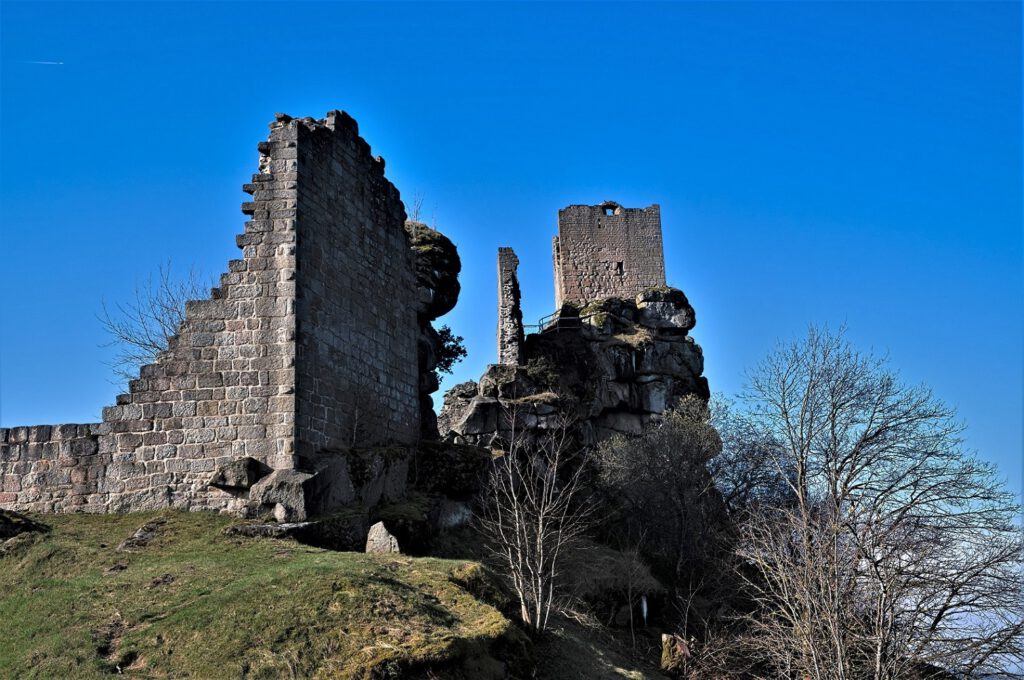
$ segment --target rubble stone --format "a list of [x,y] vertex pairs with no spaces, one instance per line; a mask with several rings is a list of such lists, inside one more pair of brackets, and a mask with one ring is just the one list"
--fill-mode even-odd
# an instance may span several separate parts
[[387,531],[383,522],[377,522],[370,527],[367,539],[365,552],[370,553],[401,553],[397,539]]
[[219,468],[211,479],[208,485],[226,490],[242,490],[251,488],[258,480],[270,472],[268,467],[256,459],[249,457],[244,457],[230,462]]

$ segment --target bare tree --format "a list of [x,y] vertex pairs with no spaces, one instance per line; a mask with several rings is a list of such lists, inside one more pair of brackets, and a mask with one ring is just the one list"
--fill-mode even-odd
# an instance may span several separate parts
[[144,283],[136,284],[133,301],[117,304],[113,311],[104,302],[99,319],[104,329],[111,337],[109,345],[117,347],[117,352],[112,362],[112,367],[119,378],[126,380],[137,378],[140,365],[153,362],[159,353],[167,348],[168,338],[176,334],[185,317],[185,305],[187,301],[207,298],[211,287],[207,280],[196,269],[190,269],[184,278],[175,278],[169,261],[160,267],[155,278],[151,275]]
[[715,395],[709,405],[712,424],[722,440],[721,453],[708,461],[707,467],[731,517],[737,521],[752,508],[766,504],[776,506],[785,504],[789,496],[789,485],[780,468],[775,462],[778,456],[777,444],[769,434],[762,432],[754,421],[731,400]]
[[419,192],[414,192],[408,207],[408,219],[415,222],[421,222],[422,210],[424,199],[423,193]]
[[1017,506],[991,467],[966,452],[953,410],[936,400],[928,388],[904,386],[881,359],[856,352],[839,333],[811,329],[808,339],[780,347],[752,373],[747,401],[751,418],[790,494],[787,504],[761,505],[745,519],[741,550],[748,582],[759,608],[751,618],[751,646],[783,676],[820,679],[868,678],[889,679],[1007,674],[1017,678],[1024,670],[1024,559]]
[[495,459],[490,470],[483,510],[478,520],[487,544],[501,570],[507,577],[519,601],[521,621],[536,635],[545,631],[558,595],[557,591],[565,555],[589,527],[592,508],[583,486],[587,450],[578,448],[572,440],[570,423],[564,422],[542,434],[528,432],[521,426],[522,418],[513,410],[507,414],[510,435],[505,449]]

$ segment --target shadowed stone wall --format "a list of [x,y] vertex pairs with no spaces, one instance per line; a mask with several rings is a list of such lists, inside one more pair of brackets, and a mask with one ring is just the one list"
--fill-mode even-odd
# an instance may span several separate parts
[[334,111],[321,121],[277,115],[267,141],[259,144],[259,171],[243,189],[253,197],[241,210],[251,217],[236,240],[243,258],[231,262],[208,300],[188,302],[182,326],[153,364],[145,365],[115,405],[103,409],[103,423],[0,429],[0,506],[44,512],[72,511],[111,512],[167,507],[240,511],[249,502],[247,486],[231,492],[208,486],[215,471],[244,458],[267,470],[290,471],[304,465],[321,450],[350,444],[355,431],[362,446],[380,442],[413,443],[419,433],[419,412],[415,273],[403,227],[404,211],[396,189],[383,177],[383,161],[372,158],[351,117]]
[[299,403],[297,431],[299,454],[306,458],[321,449],[336,449],[355,445],[372,446],[386,443],[415,444],[420,430],[417,294],[414,258],[405,229],[405,211],[395,187],[384,177],[384,160],[372,157],[369,145],[358,136],[357,123],[345,113],[332,112],[321,122],[308,120],[299,126],[298,165],[299,180],[298,211],[299,234],[297,384]]
[[665,276],[660,214],[660,207],[656,204],[643,209],[625,208],[611,201],[598,205],[571,205],[558,212],[559,235],[553,239],[553,253],[557,309],[567,302],[580,303],[610,297],[631,298],[646,289],[665,285]]

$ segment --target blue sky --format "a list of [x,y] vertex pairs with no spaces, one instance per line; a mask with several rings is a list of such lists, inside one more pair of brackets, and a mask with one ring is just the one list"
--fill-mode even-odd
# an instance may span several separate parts
[[237,253],[232,236],[242,230],[241,186],[256,169],[256,145],[276,111],[319,117],[333,107],[350,111],[404,196],[424,195],[424,216],[455,240],[462,253],[464,294],[447,321],[465,340],[471,355],[441,387],[478,376],[495,355],[495,248],[510,245],[518,252],[527,320],[553,311],[550,241],[560,206],[612,199],[630,207],[661,203],[669,283],[685,290],[699,315],[693,335],[704,348],[711,388],[729,395],[743,388],[745,373],[779,340],[800,336],[810,323],[845,324],[856,345],[887,354],[909,383],[928,382],[969,424],[968,443],[1021,490],[1022,348],[1021,8],[1019,3],[945,2],[578,4],[176,4],[4,3],[0,4],[0,200],[3,264],[0,270],[0,425],[92,421],[116,395],[98,315],[103,300],[116,304],[165,261],[218,274]]

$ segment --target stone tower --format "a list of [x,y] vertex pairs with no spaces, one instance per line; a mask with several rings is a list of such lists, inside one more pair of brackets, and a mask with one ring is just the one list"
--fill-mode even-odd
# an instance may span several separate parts
[[644,208],[625,208],[614,202],[608,201],[598,205],[571,205],[558,211],[558,235],[553,240],[553,257],[555,280],[556,309],[568,302],[581,303],[607,297],[632,298],[646,288],[666,285],[661,227],[660,208],[657,204]]
[[519,365],[522,361],[522,347],[524,340],[524,332],[520,302],[520,290],[517,275],[519,261],[512,248],[502,247],[498,249],[498,326],[497,331],[498,353],[498,364]]

